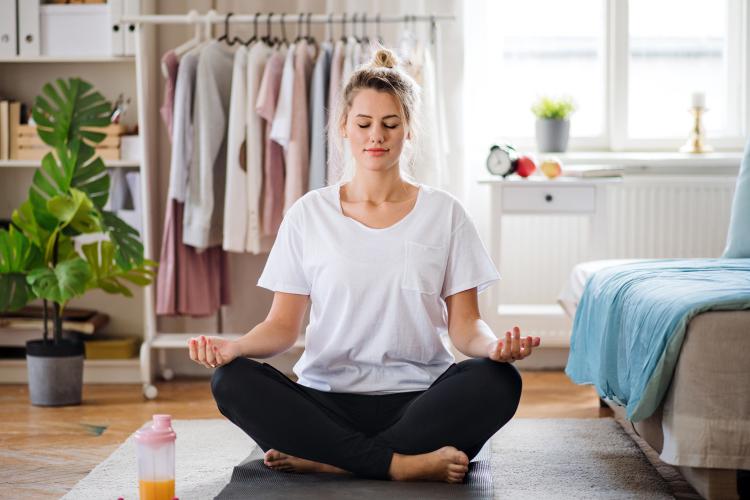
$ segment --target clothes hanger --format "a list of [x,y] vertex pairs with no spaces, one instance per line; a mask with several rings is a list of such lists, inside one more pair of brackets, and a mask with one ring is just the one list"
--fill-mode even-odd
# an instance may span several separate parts
[[354,12],[352,19],[352,38],[354,39],[355,43],[361,43],[361,41],[359,37],[357,37],[356,31],[358,14]]
[[285,47],[289,47],[290,44],[286,34],[286,28],[284,19],[286,14],[282,12],[280,20],[280,26],[282,34],[282,37],[279,43],[283,44]]
[[311,21],[312,13],[308,11],[307,15],[307,19],[306,26],[307,26],[305,38],[308,44],[313,50],[312,58],[315,60],[319,53],[319,46],[317,41],[311,34]]
[[376,16],[376,38],[379,44],[381,45],[385,45],[384,40],[381,34],[381,15],[379,11]]
[[[198,14],[197,10],[190,10],[188,13],[188,17],[194,28],[194,33],[193,37],[172,50],[178,59],[186,52],[197,45],[201,39],[200,25],[196,22]],[[161,61],[161,71],[165,78],[168,78],[168,68],[165,62]]]
[[[275,41],[271,35],[271,20],[274,13],[272,12],[267,15],[266,24],[266,32],[265,36],[261,37],[261,41],[265,43],[270,46],[275,45]],[[259,12],[256,12],[256,16],[260,14]]]
[[348,38],[346,34],[346,13],[345,11],[342,15],[342,21],[341,19],[342,27],[342,33],[340,41],[341,40],[345,45],[348,41]]
[[258,33],[258,28],[257,24],[258,22],[258,18],[260,14],[259,12],[256,12],[253,22],[254,28],[253,34],[251,38],[242,44],[246,46],[248,46],[258,40],[257,31]]
[[366,13],[362,13],[362,34],[361,43],[367,45],[371,42],[370,41],[369,37],[367,36],[366,29],[367,17]]
[[238,41],[242,42],[236,37],[230,39],[229,34],[229,20],[233,13],[231,12],[225,16],[224,23],[224,34],[216,40],[220,42],[223,41],[227,43],[227,45],[232,46]]
[[326,29],[325,36],[327,41],[332,45],[334,44],[333,33],[333,14],[331,11],[328,16],[328,19],[326,23]]
[[297,23],[297,34],[294,43],[298,43],[299,42],[304,38],[301,33],[301,27],[303,23],[303,21],[304,13],[299,13],[299,15]]

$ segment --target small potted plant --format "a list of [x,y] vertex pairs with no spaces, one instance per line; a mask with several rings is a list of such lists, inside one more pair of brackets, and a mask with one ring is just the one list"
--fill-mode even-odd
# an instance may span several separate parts
[[544,96],[534,103],[531,110],[537,118],[536,125],[536,136],[538,152],[564,152],[567,148],[570,126],[569,115],[575,111],[575,105],[571,98],[567,97],[559,99],[556,99]]
[[[39,137],[54,150],[46,154],[34,175],[27,200],[13,212],[11,227],[0,230],[0,311],[17,310],[36,298],[43,300],[43,338],[26,343],[30,398],[33,405],[55,406],[81,403],[84,348],[82,342],[63,337],[62,319],[65,306],[70,300],[96,288],[112,294],[133,295],[124,282],[145,286],[153,280],[155,262],[145,259],[138,232],[115,215],[103,208],[108,199],[110,179],[102,159],[95,155],[95,147],[106,135],[95,129],[109,124],[110,104],[86,82],[76,78],[57,80],[57,89],[50,84],[43,86],[43,95],[37,97],[32,113]],[[52,303],[53,336],[51,340],[48,331],[48,303]],[[96,241],[83,244],[78,237],[84,234],[98,234]]]

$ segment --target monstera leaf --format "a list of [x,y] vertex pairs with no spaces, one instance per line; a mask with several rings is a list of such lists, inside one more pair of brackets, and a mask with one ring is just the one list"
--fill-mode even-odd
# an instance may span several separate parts
[[42,161],[42,168],[36,171],[29,192],[29,198],[39,223],[51,232],[55,222],[46,211],[47,201],[55,196],[68,194],[71,187],[86,193],[97,208],[102,209],[107,202],[110,180],[101,158],[95,156],[94,145],[104,139],[105,135],[90,128],[108,126],[110,106],[100,93],[92,91],[92,85],[77,78],[67,80],[57,79],[58,90],[48,83],[43,88],[43,95],[37,97],[32,113],[37,126],[37,133],[44,142],[54,148],[55,152],[47,154]]
[[28,273],[28,282],[37,296],[60,304],[64,304],[71,299],[84,293],[91,274],[89,266],[86,261],[78,257],[60,263],[53,269],[45,267],[35,269]]
[[144,262],[143,249],[143,245],[140,241],[138,231],[133,228],[124,221],[111,212],[102,211],[104,226],[115,248],[115,259],[117,263],[122,269],[127,270],[141,266]]
[[92,85],[78,78],[71,78],[67,80],[56,79],[58,90],[49,83],[43,86],[43,94],[37,97],[33,111],[33,117],[37,125],[40,138],[47,144],[57,149],[82,137],[94,144],[99,143],[105,138],[105,134],[90,130],[91,127],[104,127],[110,123],[110,105],[101,94],[93,90]]
[[114,261],[115,253],[115,246],[109,241],[100,241],[81,246],[91,271],[91,277],[87,288],[100,288],[109,294],[119,294],[132,297],[132,292],[121,280],[125,280],[139,286],[146,286],[152,282],[154,274],[153,269],[149,269],[144,265],[155,266],[154,262],[145,260],[143,266],[126,270],[118,266]]
[[15,310],[22,307],[35,297],[33,292],[26,280],[26,275],[30,269],[42,264],[41,251],[30,240],[12,226],[8,230],[0,229],[0,311]]
[[74,229],[77,233],[91,233],[101,231],[101,223],[98,211],[94,209],[93,202],[89,199],[85,193],[74,188],[70,188],[71,195],[58,195],[50,199],[47,203],[47,209],[61,224],[61,229],[69,226]]

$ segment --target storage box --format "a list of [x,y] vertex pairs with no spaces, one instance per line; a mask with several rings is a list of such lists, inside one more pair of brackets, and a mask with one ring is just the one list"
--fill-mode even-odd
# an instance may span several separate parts
[[139,135],[125,135],[120,138],[120,156],[122,160],[141,161],[141,147]]
[[[34,125],[19,125],[17,129],[17,137],[15,141],[10,141],[13,147],[10,152],[10,158],[20,160],[40,160],[52,149],[44,143],[38,135]],[[124,134],[126,130],[126,126],[119,124],[112,124],[105,127],[90,129],[107,134],[105,139],[96,145],[96,155],[100,156],[103,160],[120,160],[120,136]]]
[[129,359],[137,356],[139,344],[138,339],[131,337],[126,338],[109,338],[94,340],[84,340],[85,352],[85,359]]
[[40,5],[40,51],[42,56],[76,57],[108,56],[112,55],[109,8],[108,4],[73,4],[51,5]]

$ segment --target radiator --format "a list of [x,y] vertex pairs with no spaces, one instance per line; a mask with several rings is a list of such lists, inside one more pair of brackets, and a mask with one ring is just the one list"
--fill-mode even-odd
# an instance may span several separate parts
[[526,313],[523,307],[513,307],[522,304],[554,304],[574,265],[583,261],[602,258],[670,258],[719,257],[725,247],[735,177],[627,177],[623,183],[606,187],[605,245],[601,255],[594,255],[590,241],[592,229],[589,215],[504,215],[501,221],[503,234],[499,259],[499,269],[503,279],[498,285],[499,303],[509,307],[501,308],[502,325],[520,322],[527,324],[526,333],[551,338],[556,346],[566,345],[569,336],[570,320],[554,316],[548,309],[539,314]]

